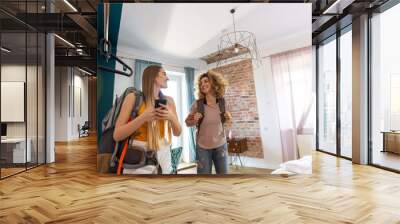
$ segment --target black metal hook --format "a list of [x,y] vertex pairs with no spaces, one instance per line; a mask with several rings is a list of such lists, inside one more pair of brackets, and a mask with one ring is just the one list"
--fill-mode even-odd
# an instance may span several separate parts
[[[111,72],[129,77],[133,74],[133,72],[132,68],[115,55],[111,53],[111,49],[112,49],[111,43],[103,38],[103,39],[100,40],[99,49],[100,55],[105,57],[107,62],[110,58],[115,60],[120,63],[123,67],[123,71],[117,70],[116,69],[103,66],[98,66],[98,69],[106,71]],[[128,72],[125,71],[129,70],[128,71]]]

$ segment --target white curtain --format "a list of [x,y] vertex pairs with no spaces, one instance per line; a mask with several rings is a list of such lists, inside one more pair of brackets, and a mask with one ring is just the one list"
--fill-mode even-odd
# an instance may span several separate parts
[[271,62],[275,91],[277,100],[281,139],[282,145],[282,154],[283,162],[300,158],[297,136],[301,134],[313,134],[315,125],[314,98],[312,70],[312,51],[311,47],[307,47],[278,54],[271,56]]

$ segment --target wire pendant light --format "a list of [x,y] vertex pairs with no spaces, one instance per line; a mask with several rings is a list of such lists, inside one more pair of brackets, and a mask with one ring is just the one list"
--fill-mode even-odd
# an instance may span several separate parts
[[230,12],[232,14],[233,24],[233,32],[230,32],[223,35],[220,38],[218,46],[218,58],[217,67],[222,65],[229,64],[248,59],[251,59],[254,65],[258,67],[261,63],[258,52],[255,35],[253,33],[246,31],[237,31],[236,28],[235,19],[234,15],[236,11],[235,9],[231,9]]

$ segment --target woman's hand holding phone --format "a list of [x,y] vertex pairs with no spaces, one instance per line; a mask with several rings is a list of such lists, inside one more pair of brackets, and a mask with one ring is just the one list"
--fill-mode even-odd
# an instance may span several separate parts
[[154,107],[146,107],[146,108],[142,115],[141,115],[143,118],[145,122],[153,121],[153,120],[157,119],[157,115],[156,110]]
[[167,120],[172,121],[174,118],[175,117],[173,113],[172,112],[172,108],[170,108],[171,106],[167,104],[168,105],[162,104],[160,103],[158,108],[154,110],[156,110],[156,114],[157,120]]

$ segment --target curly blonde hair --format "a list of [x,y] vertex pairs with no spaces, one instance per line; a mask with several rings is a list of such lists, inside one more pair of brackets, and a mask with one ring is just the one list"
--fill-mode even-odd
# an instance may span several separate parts
[[196,81],[196,93],[197,99],[201,99],[205,97],[205,96],[201,91],[201,82],[200,82],[204,77],[208,78],[215,93],[217,98],[221,98],[224,97],[225,92],[227,87],[228,87],[228,81],[224,78],[222,74],[211,70],[210,70],[205,73],[199,75]]

